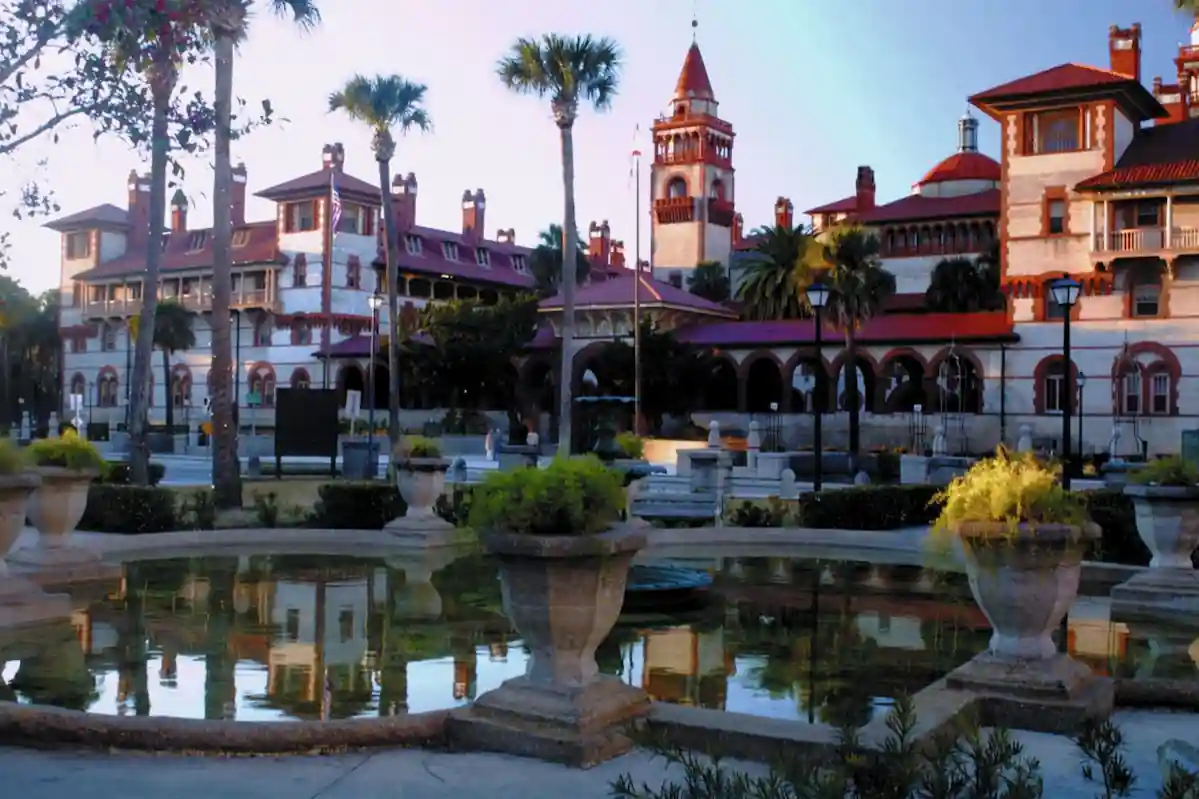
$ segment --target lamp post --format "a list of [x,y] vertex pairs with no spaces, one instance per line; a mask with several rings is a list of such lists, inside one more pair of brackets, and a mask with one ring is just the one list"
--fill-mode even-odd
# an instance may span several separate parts
[[822,487],[822,430],[823,398],[821,392],[827,388],[821,378],[823,370],[822,351],[822,309],[826,306],[830,290],[823,283],[815,282],[806,289],[806,298],[814,313],[814,345],[818,368],[814,370],[813,412],[814,416],[813,448],[814,452],[813,483],[813,490],[819,492]]
[[1078,451],[1079,461],[1079,473],[1081,477],[1082,471],[1083,443],[1084,409],[1083,404],[1084,390],[1087,379],[1085,374],[1079,372],[1077,376],[1077,407],[1078,411],[1077,430],[1077,440],[1076,447]]
[[1062,394],[1062,486],[1066,489],[1070,489],[1071,441],[1071,407],[1075,398],[1074,375],[1071,359],[1070,325],[1072,308],[1077,302],[1081,289],[1081,283],[1066,277],[1053,281],[1050,287],[1052,298],[1063,311],[1063,336],[1064,382]]
[[369,397],[368,418],[368,457],[373,459],[368,473],[372,478],[376,475],[377,459],[374,449],[376,391],[375,386],[375,361],[379,311],[385,301],[384,297],[376,291],[368,299],[368,304],[371,310],[371,321],[369,355],[367,382],[367,392]]

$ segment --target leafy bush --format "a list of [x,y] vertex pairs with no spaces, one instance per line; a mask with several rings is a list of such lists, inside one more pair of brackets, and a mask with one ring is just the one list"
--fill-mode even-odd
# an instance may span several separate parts
[[99,470],[103,466],[103,461],[96,447],[90,442],[80,437],[71,429],[58,438],[43,438],[32,442],[26,450],[26,456],[33,465],[41,467],[56,467],[77,470]]
[[[130,464],[126,461],[105,461],[101,468],[100,482],[107,484],[120,485],[130,485],[132,476]],[[165,475],[166,468],[162,463],[152,462],[148,464],[148,479],[151,486],[157,486]]]
[[1177,454],[1152,460],[1142,468],[1132,472],[1129,477],[1130,482],[1142,485],[1165,487],[1194,487],[1199,481],[1199,469]]
[[877,485],[855,487],[817,493],[808,492],[800,495],[795,521],[796,526],[819,529],[891,530],[932,524],[940,513],[939,488],[928,485]]
[[471,528],[481,531],[551,536],[595,534],[604,531],[619,519],[626,504],[621,475],[605,466],[593,455],[575,458],[557,458],[545,469],[529,468],[493,472],[474,489],[469,518]]
[[280,510],[277,500],[278,494],[272,491],[254,495],[254,507],[256,519],[260,526],[266,528],[274,528],[278,526]]
[[434,439],[423,436],[413,435],[401,438],[393,452],[393,462],[402,468],[413,469],[421,469],[420,465],[411,463],[412,459],[437,459],[442,457],[440,446]]
[[165,488],[94,483],[89,488],[87,507],[79,525],[79,530],[132,535],[173,531],[180,527],[174,492]]
[[448,495],[444,493],[440,495],[434,505],[433,509],[437,516],[447,522],[459,528],[467,526],[469,521],[472,493],[471,489],[460,486],[455,486]]
[[180,505],[179,516],[181,528],[197,530],[211,530],[215,528],[216,516],[216,507],[212,489],[200,489],[195,491]]
[[1067,491],[1059,481],[1060,467],[1041,463],[1030,452],[1012,455],[1000,447],[995,457],[978,461],[963,475],[955,478],[937,497],[945,506],[936,522],[937,531],[955,532],[964,523],[1001,523],[1010,530],[1021,524],[1064,524],[1080,526],[1086,521],[1085,504],[1080,497]]
[[791,513],[784,501],[777,497],[769,497],[764,504],[744,500],[729,513],[727,522],[729,526],[752,528],[774,528],[786,526],[790,519]]
[[17,446],[12,443],[7,437],[0,438],[0,475],[15,475],[25,471],[26,463]]
[[618,433],[615,437],[616,444],[623,453],[625,458],[639,460],[644,458],[644,438],[628,431]]
[[320,498],[316,504],[311,521],[313,526],[334,529],[381,529],[392,520],[405,515],[407,508],[406,504],[393,483],[365,481],[339,481],[319,486],[318,493]]

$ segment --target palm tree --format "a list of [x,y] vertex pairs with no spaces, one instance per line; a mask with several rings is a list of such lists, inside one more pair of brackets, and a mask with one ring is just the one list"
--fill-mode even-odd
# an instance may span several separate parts
[[[212,347],[213,355],[211,390],[213,425],[213,470],[214,502],[221,508],[241,506],[240,470],[237,459],[237,429],[234,423],[231,390],[233,372],[230,311],[232,278],[232,220],[230,215],[233,180],[230,144],[232,137],[233,67],[235,45],[245,37],[252,0],[215,0],[206,10],[213,45],[215,82],[214,107],[216,127],[214,138],[213,241]],[[302,30],[309,30],[320,21],[319,12],[313,0],[266,0],[277,15],[290,15]]]
[[[565,238],[562,225],[552,224],[539,234],[538,243],[528,258],[528,267],[534,278],[538,293],[544,296],[551,296],[559,290],[560,278],[563,272],[563,242]],[[590,270],[588,256],[581,246],[581,238],[576,231],[575,240],[580,243],[576,248],[576,266],[575,275],[576,281],[585,280]]]
[[822,247],[815,239],[809,229],[801,225],[791,228],[782,225],[762,228],[754,232],[754,243],[751,250],[739,257],[743,273],[737,289],[737,298],[744,303],[743,313],[747,318],[757,320],[772,320],[798,318],[807,315],[803,293],[804,288],[811,282],[813,268],[823,265],[821,255]]
[[1000,289],[999,261],[989,252],[972,259],[961,256],[942,259],[934,268],[925,297],[926,306],[930,311],[956,313],[1002,310],[1005,306],[1005,299]]
[[[598,38],[587,35],[569,37],[548,33],[539,39],[519,38],[496,66],[501,83],[514,92],[550,99],[551,109],[560,134],[564,196],[563,231],[563,253],[575,252],[578,246],[575,205],[573,126],[577,118],[580,102],[586,102],[599,111],[608,109],[617,91],[621,67],[621,54],[616,42],[606,37]],[[574,297],[576,274],[572,269],[563,269],[561,290],[563,301],[558,449],[560,454],[569,455],[571,447],[571,423],[573,407]]]
[[731,293],[731,287],[728,269],[721,263],[714,261],[704,261],[697,264],[691,275],[687,279],[687,287],[692,294],[709,300],[713,302],[722,303],[730,299]]
[[174,408],[171,375],[170,358],[176,352],[189,350],[195,347],[195,339],[192,314],[177,302],[170,301],[159,304],[155,318],[154,342],[162,354],[163,379],[165,406],[165,418],[168,435],[174,435]]
[[846,403],[849,413],[849,451],[855,467],[860,447],[860,413],[857,387],[856,336],[861,326],[877,313],[887,298],[896,292],[895,276],[881,268],[878,237],[859,226],[848,226],[834,231],[825,253],[828,270],[826,278],[830,291],[828,302],[829,317],[844,330],[846,344],[845,361],[841,371],[845,375]]
[[399,442],[400,370],[398,355],[401,336],[397,297],[398,269],[397,248],[398,234],[394,210],[390,202],[390,164],[395,152],[394,128],[404,135],[412,131],[428,132],[432,127],[432,122],[424,106],[427,87],[398,75],[367,77],[355,74],[340,90],[329,96],[329,112],[344,111],[351,119],[366,124],[373,130],[372,147],[377,163],[386,238],[385,254],[389,328],[388,366],[389,372],[389,441],[393,451]]

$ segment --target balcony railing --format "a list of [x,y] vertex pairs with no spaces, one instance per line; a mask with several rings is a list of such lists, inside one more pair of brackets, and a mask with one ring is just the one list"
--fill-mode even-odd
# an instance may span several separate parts
[[1160,227],[1130,229],[1108,233],[1106,237],[1101,233],[1095,235],[1094,251],[1109,253],[1147,253],[1161,251],[1188,251],[1199,250],[1199,228],[1176,227],[1169,231]]
[[[85,301],[83,310],[87,316],[106,317],[130,316],[141,312],[142,302],[140,298],[135,299],[106,299]],[[277,302],[270,289],[245,289],[233,292],[231,299],[231,308],[274,308]],[[207,294],[169,295],[160,294],[159,302],[176,302],[188,310],[195,312],[203,312],[210,311],[212,306],[211,296]]]

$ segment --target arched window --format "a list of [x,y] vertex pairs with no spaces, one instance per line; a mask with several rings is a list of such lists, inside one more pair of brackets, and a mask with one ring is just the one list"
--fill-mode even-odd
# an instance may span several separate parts
[[297,368],[292,373],[290,380],[290,387],[300,389],[310,389],[311,381],[309,373],[304,368]]
[[71,379],[70,388],[70,394],[84,395],[86,391],[86,381],[82,374],[76,372]]
[[274,370],[267,364],[260,363],[254,366],[249,374],[248,387],[250,395],[256,395],[262,407],[273,407],[275,402],[275,390],[276,382]]
[[686,180],[680,177],[675,177],[668,182],[667,189],[667,197],[672,199],[688,197]]
[[181,368],[177,367],[171,377],[170,400],[173,407],[180,408],[191,404],[192,378],[189,370],[185,366]]
[[109,323],[104,323],[102,331],[102,351],[109,352],[116,350],[118,325],[111,322]]
[[301,317],[297,317],[292,321],[291,338],[292,344],[298,346],[307,346],[312,344],[312,330],[310,325],[307,320]]
[[112,367],[103,367],[98,375],[96,386],[96,406],[101,407],[117,407],[119,400],[119,384],[116,372]]
[[1043,380],[1043,392],[1045,413],[1061,413],[1066,406],[1066,382],[1064,362],[1059,360],[1048,367]]

